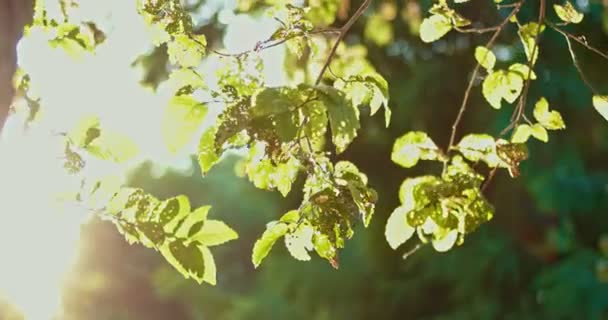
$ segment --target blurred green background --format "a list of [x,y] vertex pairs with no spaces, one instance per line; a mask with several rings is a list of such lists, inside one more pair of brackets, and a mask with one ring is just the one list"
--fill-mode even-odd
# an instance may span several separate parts
[[[155,252],[139,246],[129,246],[111,224],[94,221],[83,227],[79,260],[64,290],[64,319],[76,320],[167,319],[500,319],[608,319],[608,124],[592,107],[591,94],[572,65],[563,36],[551,30],[545,31],[536,72],[540,78],[531,85],[529,102],[543,95],[563,114],[568,128],[551,136],[550,143],[530,142],[530,159],[522,164],[522,174],[517,180],[500,171],[486,192],[497,211],[493,220],[468,237],[463,245],[441,255],[427,246],[404,258],[414,246],[413,240],[396,252],[390,249],[384,238],[384,225],[393,208],[398,206],[397,190],[404,178],[439,169],[436,164],[422,164],[408,171],[392,163],[389,156],[394,139],[410,130],[426,130],[440,146],[445,146],[473,65],[473,48],[486,42],[489,36],[452,33],[434,44],[422,44],[415,31],[432,2],[427,0],[377,0],[351,31],[345,41],[365,44],[370,60],[390,84],[392,125],[385,130],[382,117],[362,117],[362,132],[345,154],[338,158],[351,160],[369,176],[370,183],[381,196],[371,227],[365,231],[361,226],[340,256],[340,270],[335,270],[322,258],[300,263],[289,256],[283,246],[277,245],[260,268],[255,271],[250,260],[252,245],[265,228],[265,224],[298,205],[302,196],[297,190],[284,199],[278,193],[259,190],[245,179],[235,176],[236,155],[227,158],[202,180],[198,168],[192,172],[169,170],[160,176],[153,174],[155,163],[145,163],[131,174],[130,183],[163,198],[185,193],[194,205],[212,205],[211,216],[225,221],[240,233],[240,239],[214,249],[218,271],[218,285],[214,287],[185,280]],[[509,121],[511,107],[496,111],[487,106],[477,85],[459,133],[472,132],[499,133]],[[574,3],[586,15],[583,23],[567,30],[584,35],[589,43],[608,53],[608,1],[580,0]],[[587,76],[598,90],[608,93],[608,61],[575,44],[575,51]],[[456,7],[464,15],[487,26],[502,20],[509,10],[497,11],[491,1],[474,0]],[[225,27],[220,20],[222,1],[204,1],[192,10],[207,10],[209,18],[197,25],[212,43],[220,41]],[[525,60],[514,26],[509,26],[496,49],[499,62]],[[141,58],[147,71],[144,80],[153,84],[164,79],[166,58],[161,48]],[[538,2],[529,0],[519,15],[521,21],[535,20]],[[350,14],[361,2],[351,0]],[[547,18],[557,21],[551,9]]]

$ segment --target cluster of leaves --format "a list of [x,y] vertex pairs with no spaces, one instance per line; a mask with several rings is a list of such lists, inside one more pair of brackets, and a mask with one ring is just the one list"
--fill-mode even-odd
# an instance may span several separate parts
[[255,244],[252,257],[253,263],[257,267],[268,254],[277,240],[284,237],[286,247],[292,256],[299,260],[306,261],[311,259],[308,252],[314,249],[320,257],[329,260],[333,267],[338,269],[338,249],[343,248],[346,240],[354,235],[353,226],[361,220],[366,228],[369,224],[374,212],[377,195],[374,189],[367,187],[367,177],[357,169],[355,165],[349,162],[342,161],[333,166],[328,161],[320,165],[313,174],[308,177],[304,189],[305,193],[304,200],[299,209],[290,211],[282,216],[279,220],[269,223],[266,230],[262,236]]
[[71,22],[69,19],[70,8],[77,5],[70,1],[55,1],[35,0],[35,13],[32,25],[27,28],[27,33],[42,32],[48,40],[51,47],[57,47],[61,48],[73,58],[79,58],[86,52],[92,52],[100,44],[105,40],[105,34],[96,26],[95,22],[89,21]]
[[527,150],[523,144],[509,143],[504,140],[495,141],[491,136],[484,134],[473,134],[465,136],[452,150],[460,153],[449,158],[424,132],[413,131],[407,133],[395,141],[391,157],[394,162],[406,168],[411,168],[421,160],[439,161],[444,163],[443,173],[439,176],[430,175],[407,179],[402,183],[399,194],[402,205],[393,211],[387,223],[385,235],[391,247],[395,249],[408,240],[416,232],[423,243],[431,241],[434,248],[441,252],[449,250],[455,244],[463,244],[465,235],[475,230],[478,226],[492,218],[495,211],[482,194],[481,186],[485,178],[467,164],[465,159],[473,163],[484,162],[490,168],[506,168],[511,172],[518,172],[518,164],[527,157]]
[[192,278],[199,283],[206,282],[212,284],[216,284],[216,268],[214,260],[209,248],[238,238],[237,233],[224,223],[220,221],[207,218],[210,207],[206,206],[191,210],[190,204],[186,196],[179,196],[161,201],[139,189],[127,188],[122,188],[110,199],[104,211],[104,217],[113,222],[129,243],[140,243],[145,246],[159,251],[168,262],[187,278]]
[[[252,51],[228,56],[217,74],[219,91],[210,90],[201,74],[197,70],[205,55],[206,43],[204,35],[194,34],[192,19],[179,0],[149,0],[137,2],[139,11],[154,33],[154,43],[159,46],[165,44],[172,67],[167,84],[174,94],[167,106],[161,129],[168,149],[174,153],[184,148],[192,139],[207,116],[208,104],[194,97],[198,90],[227,105],[215,122],[202,133],[198,147],[198,158],[203,174],[207,173],[228,149],[248,147],[248,154],[243,160],[243,171],[257,188],[276,189],[286,197],[300,171],[307,174],[304,200],[296,218],[284,218],[298,223],[284,233],[288,239],[301,238],[295,234],[313,232],[311,238],[319,255],[337,267],[338,251],[353,234],[353,225],[361,219],[366,227],[370,222],[377,197],[375,191],[367,186],[367,177],[351,163],[343,162],[332,165],[325,151],[326,135],[330,135],[337,153],[343,153],[357,135],[361,108],[369,106],[372,115],[384,106],[387,126],[390,119],[388,104],[388,83],[368,64],[349,64],[345,49],[341,48],[336,70],[345,76],[327,84],[299,84],[291,86],[266,87],[262,75],[263,65],[257,51],[285,42],[290,53],[301,57],[305,49],[312,46],[313,21],[321,25],[332,23],[339,3],[327,0],[312,8],[302,8],[289,5],[284,6],[286,14],[279,28],[268,40],[260,42]],[[184,196],[161,202],[140,190],[123,189],[112,196],[105,211],[130,243],[137,242],[158,250],[183,274],[199,281],[214,283],[215,273],[212,261],[206,247],[212,245],[200,235],[208,224],[205,220],[208,207],[191,212]],[[89,116],[66,134],[65,165],[70,172],[80,173],[90,155],[101,160],[122,163],[132,159],[137,154],[137,148],[128,138],[101,126],[98,118]],[[256,244],[253,263],[257,266],[268,251],[261,255]],[[305,260],[302,250],[289,248],[296,258]],[[312,249],[311,245],[305,242],[305,248]],[[260,241],[266,241],[266,234]]]

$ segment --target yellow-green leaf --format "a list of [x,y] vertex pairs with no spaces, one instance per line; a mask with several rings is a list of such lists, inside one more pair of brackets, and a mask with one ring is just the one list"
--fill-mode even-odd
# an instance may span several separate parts
[[489,167],[495,167],[499,165],[501,161],[496,152],[496,143],[495,138],[487,134],[469,134],[462,138],[462,140],[456,145],[455,149],[459,151],[465,158],[473,162],[482,161],[486,162]]
[[537,123],[538,124],[534,124],[531,128],[531,132],[532,136],[539,140],[543,142],[548,142],[548,133],[547,131],[541,124]]
[[415,228],[411,227],[407,222],[406,215],[410,210],[406,206],[402,206],[395,209],[388,219],[385,230],[385,237],[387,241],[392,249],[397,249],[400,245],[404,243],[411,238],[415,231]]
[[110,131],[104,129],[101,131],[100,136],[89,143],[86,149],[90,154],[100,159],[111,161],[118,163],[122,163],[132,159],[139,154],[139,149],[135,142],[128,137],[122,134]]
[[286,234],[284,238],[285,243],[286,247],[291,255],[296,259],[302,261],[309,261],[311,258],[308,252],[313,249],[313,244],[312,240],[314,232],[314,229],[310,225],[306,225],[302,224],[294,232]]
[[482,85],[482,92],[487,101],[494,109],[501,109],[503,99],[510,103],[514,102],[520,94],[523,88],[523,78],[516,73],[503,70],[498,70],[489,74],[484,81]]
[[207,112],[207,107],[199,102],[189,95],[177,96],[172,98],[165,112],[162,125],[162,131],[164,140],[170,152],[175,153],[181,149],[191,141],[194,135],[203,121]]
[[289,230],[288,225],[284,223],[278,223],[274,222],[267,225],[267,230],[263,233],[262,237],[255,242],[252,254],[252,261],[256,269],[260,265],[263,260],[268,254],[278,239],[286,234]]
[[608,119],[608,95],[594,95],[592,101],[595,108],[607,121]]
[[458,230],[454,229],[449,232],[443,237],[439,239],[433,240],[432,243],[434,249],[439,252],[445,252],[449,250],[453,247],[456,242],[458,238]]
[[574,7],[570,1],[566,1],[566,2],[563,6],[558,4],[554,4],[554,9],[559,18],[564,22],[577,24],[581,22],[584,18],[584,14],[577,11]]
[[479,64],[483,67],[488,70],[493,69],[496,62],[496,58],[492,51],[491,51],[487,48],[483,46],[478,46],[475,50],[475,58]]
[[205,131],[201,136],[198,147],[198,160],[201,171],[203,175],[207,173],[219,160],[220,156],[217,152],[215,146],[215,136],[217,132],[217,126],[212,126]]
[[439,14],[435,14],[423,20],[420,26],[420,36],[422,41],[428,43],[433,42],[439,39],[449,32],[452,28],[452,24],[450,18],[444,15]]
[[536,76],[535,72],[528,67],[528,65],[523,64],[519,63],[515,63],[510,66],[509,66],[508,70],[515,73],[519,75],[522,79],[527,80],[529,75],[531,80],[536,80]]
[[565,129],[565,124],[560,113],[554,110],[549,111],[549,104],[547,100],[542,96],[536,103],[533,113],[535,119],[545,128],[549,130],[556,130]]
[[528,59],[534,65],[537,59],[540,50],[539,49],[536,43],[536,37],[545,30],[545,25],[539,25],[534,22],[530,22],[520,27],[518,33],[524,47],[525,52]]
[[222,244],[232,240],[238,239],[238,234],[231,228],[222,221],[214,220],[209,219],[205,221],[202,228],[199,232],[192,236],[192,240],[195,240],[208,247]]
[[203,281],[208,283],[212,285],[216,285],[216,274],[217,272],[215,262],[213,256],[211,252],[207,247],[203,246],[199,246],[203,257],[204,265]]
[[512,144],[513,143],[523,143],[527,142],[527,141],[532,134],[532,129],[529,125],[525,124],[523,124],[517,126],[511,139]]
[[197,67],[200,63],[205,53],[206,43],[206,39],[204,35],[195,35],[179,34],[174,36],[173,40],[167,43],[167,52],[169,56],[169,59],[172,64],[176,64],[186,68]]
[[432,140],[428,136],[426,133],[418,131],[413,131],[405,134],[396,140],[393,146],[391,157],[392,161],[406,168],[409,168],[415,166],[419,160],[439,160],[441,157],[441,152]]

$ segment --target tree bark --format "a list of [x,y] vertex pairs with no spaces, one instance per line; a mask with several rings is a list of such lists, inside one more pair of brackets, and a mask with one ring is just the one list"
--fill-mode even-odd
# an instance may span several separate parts
[[33,14],[33,8],[34,0],[0,0],[0,131],[1,131],[7,118],[14,93],[12,79],[16,69],[17,61],[16,47],[18,42],[22,36],[24,26],[31,22]]

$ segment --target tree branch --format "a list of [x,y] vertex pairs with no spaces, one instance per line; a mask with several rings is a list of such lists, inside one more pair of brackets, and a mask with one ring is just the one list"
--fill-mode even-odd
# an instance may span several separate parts
[[10,106],[14,95],[13,80],[12,80],[17,64],[17,59],[16,46],[22,35],[24,26],[30,23],[33,15],[33,0],[0,0],[0,131],[1,131],[9,111]]
[[[459,111],[451,129],[451,133],[447,151],[449,153],[454,145],[456,135],[458,127],[466,110],[468,103],[469,98],[476,78],[479,72],[481,66],[479,62],[477,62],[467,86]],[[485,46],[486,48],[491,49],[499,35],[502,31],[511,18],[519,11],[525,0],[522,0],[514,5],[513,9],[507,17],[503,20],[501,24],[497,26],[495,32]]]
[[352,26],[361,16],[369,6],[373,0],[365,0],[362,4],[353,15],[340,30],[338,37],[335,42],[335,43],[330,52],[314,84],[317,85],[322,81],[323,76],[335,54],[340,43],[344,38],[346,34]]

